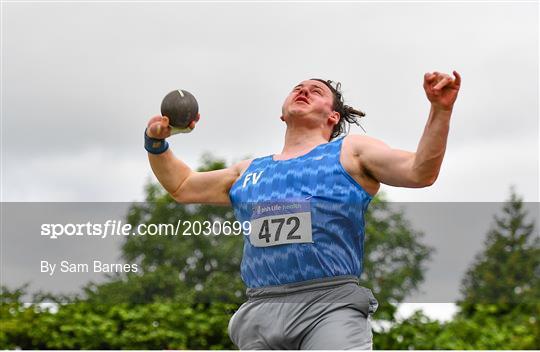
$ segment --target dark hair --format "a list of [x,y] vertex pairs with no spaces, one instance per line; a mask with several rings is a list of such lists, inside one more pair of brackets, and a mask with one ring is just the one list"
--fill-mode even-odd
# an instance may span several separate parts
[[338,123],[334,126],[330,139],[331,140],[339,136],[344,133],[346,134],[349,132],[350,124],[355,124],[361,127],[358,120],[366,115],[361,111],[344,104],[344,102],[341,90],[341,82],[334,82],[330,80],[326,80],[315,78],[312,79],[323,83],[330,89],[333,94],[333,110],[340,114],[340,119]]

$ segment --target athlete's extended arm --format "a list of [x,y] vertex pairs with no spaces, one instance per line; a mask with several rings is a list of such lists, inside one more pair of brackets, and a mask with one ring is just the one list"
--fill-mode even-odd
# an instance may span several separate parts
[[[177,201],[181,203],[229,204],[230,204],[229,193],[230,188],[239,176],[245,161],[225,169],[205,172],[197,172],[192,170],[189,166],[179,159],[174,156],[170,148],[163,153],[159,154],[148,153],[149,162],[154,173],[161,184],[170,195]],[[170,130],[167,119],[160,116],[156,116],[151,119],[148,124],[147,133],[152,138],[164,139],[170,136]]]
[[393,186],[408,187],[425,187],[434,183],[438,176],[445,152],[452,110],[461,84],[461,76],[454,70],[455,79],[447,75],[436,72],[432,73],[426,73],[424,77],[424,88],[431,105],[430,114],[418,146],[416,153],[391,148],[382,142],[371,138],[365,138],[358,149],[360,161],[367,172],[379,182]]

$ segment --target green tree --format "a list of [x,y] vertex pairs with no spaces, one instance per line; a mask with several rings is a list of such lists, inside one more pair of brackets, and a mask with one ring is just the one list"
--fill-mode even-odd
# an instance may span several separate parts
[[[194,228],[189,229],[187,223],[221,223],[227,226],[235,220],[231,207],[202,205],[183,205],[176,202],[158,184],[147,184],[145,202],[132,204],[126,219],[134,227],[140,224],[171,224],[176,225],[179,221],[184,225],[179,227],[181,232],[174,236],[130,236],[122,247],[122,256],[126,262],[138,264],[139,272],[122,275],[111,276],[109,281],[103,284],[90,284],[85,290],[87,297],[91,300],[105,301],[114,304],[125,302],[136,304],[153,302],[157,300],[174,298],[181,296],[185,302],[199,303],[222,302],[239,304],[245,300],[245,289],[239,275],[242,252],[243,236],[237,231],[231,231],[232,235],[194,235],[198,230]],[[214,158],[210,155],[204,155],[203,164],[197,171],[206,171],[225,168],[226,164],[223,160]],[[182,233],[187,230],[193,235],[187,236]]]
[[466,273],[462,281],[461,290],[462,298],[459,302],[461,313],[466,316],[473,315],[478,305],[494,305],[498,307],[496,311],[500,316],[516,309],[516,307],[530,311],[531,306],[540,301],[540,238],[535,230],[534,221],[527,222],[526,218],[528,214],[524,208],[523,200],[511,189],[510,199],[503,205],[502,216],[494,215],[494,224],[488,233],[484,250],[477,255],[473,264]]
[[30,330],[32,322],[35,320],[38,313],[32,309],[26,309],[22,301],[22,297],[24,296],[28,285],[15,289],[10,289],[1,285],[0,300],[0,349],[14,349],[23,345],[31,339],[28,334]]
[[534,222],[526,221],[527,214],[522,200],[512,189],[510,198],[502,207],[502,216],[494,216],[494,225],[488,234],[483,251],[477,255],[474,262],[464,276],[461,289],[463,297],[458,303],[461,309],[452,320],[444,323],[431,320],[421,312],[417,312],[407,319],[395,322],[388,328],[375,334],[374,347],[378,349],[502,349],[540,349],[540,325],[537,320],[540,315],[540,305],[538,284],[540,267],[539,244],[538,234],[534,231]]
[[396,304],[402,302],[407,295],[415,291],[424,279],[425,266],[434,250],[434,249],[422,243],[423,233],[414,230],[401,211],[392,210],[384,195],[380,194],[372,200],[366,215],[366,232],[364,266],[364,272],[362,276],[361,284],[372,289],[379,303],[379,307],[375,317],[379,319],[393,320],[396,309]]
[[135,304],[121,303],[113,305],[81,300],[55,305],[46,305],[38,303],[26,304],[22,301],[25,291],[25,287],[10,291],[3,287],[0,296],[0,349],[55,349],[60,350],[83,349],[145,349],[152,350],[175,349],[233,349],[234,347],[225,332],[230,318],[230,312],[236,305],[222,303],[198,304],[193,305],[179,298],[175,300],[166,300],[145,304]]
[[484,305],[478,306],[473,315],[467,317],[460,315],[456,316],[453,320],[443,323],[430,319],[422,313],[418,311],[408,318],[398,322],[383,332],[374,334],[374,348],[384,350],[426,350],[465,350],[469,349],[482,350],[496,350],[500,349],[511,350],[539,349],[540,325],[537,320],[540,315],[540,305],[536,304],[535,311],[528,314],[517,311],[501,315],[496,305]]

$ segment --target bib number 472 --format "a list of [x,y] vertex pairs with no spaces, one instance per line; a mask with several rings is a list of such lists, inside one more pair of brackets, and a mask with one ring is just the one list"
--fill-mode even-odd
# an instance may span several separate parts
[[295,235],[295,232],[299,229],[300,225],[300,219],[294,215],[293,217],[285,218],[265,219],[262,224],[261,228],[259,232],[258,237],[260,240],[264,240],[266,243],[270,243],[272,235],[270,228],[270,224],[277,226],[272,226],[272,229],[275,229],[275,233],[274,242],[279,242],[282,232],[285,223],[287,225],[285,229],[286,235],[286,241],[297,240],[301,239],[301,235]]
[[310,212],[299,212],[297,213],[276,215],[254,219],[251,220],[251,226],[250,241],[253,246],[258,247],[266,247],[285,244],[298,243],[313,243],[312,239],[311,216]]

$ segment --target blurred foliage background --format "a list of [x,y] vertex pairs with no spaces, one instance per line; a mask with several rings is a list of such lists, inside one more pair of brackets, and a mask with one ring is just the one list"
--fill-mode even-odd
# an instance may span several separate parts
[[[77,297],[57,297],[44,293],[34,294],[29,304],[27,286],[16,288],[2,287],[0,298],[0,349],[235,349],[227,334],[228,319],[245,300],[245,289],[239,274],[244,236],[225,236],[133,236],[128,238],[122,248],[122,256],[126,262],[139,264],[139,272],[110,275],[105,283],[89,283]],[[478,254],[462,280],[459,310],[452,320],[445,322],[431,320],[419,310],[407,319],[396,319],[396,304],[418,288],[434,249],[422,243],[423,234],[413,229],[401,212],[391,210],[383,196],[375,197],[366,216],[366,236],[364,266],[361,284],[372,289],[380,304],[374,320],[386,322],[387,327],[374,333],[374,349],[540,349],[540,241],[534,222],[528,222],[522,199],[513,191],[499,214],[494,216],[494,223],[486,238],[483,251]],[[158,185],[150,183],[146,187],[145,203],[133,203],[126,220],[133,225],[142,224],[176,223],[177,219],[206,221],[234,221],[232,208],[201,205],[183,205],[175,203]],[[224,161],[205,154],[200,171],[219,169],[226,166]]]

